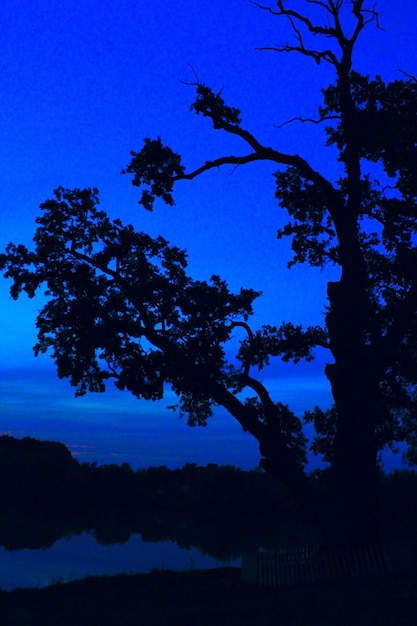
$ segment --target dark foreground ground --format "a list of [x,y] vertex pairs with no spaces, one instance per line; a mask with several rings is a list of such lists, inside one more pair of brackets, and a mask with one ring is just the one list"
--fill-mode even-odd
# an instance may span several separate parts
[[314,586],[302,589],[280,590],[259,589],[242,583],[240,569],[223,568],[214,570],[181,572],[159,571],[148,574],[95,577],[64,584],[56,584],[44,589],[18,590],[11,592],[0,592],[0,626],[43,626],[54,625],[67,626],[207,626],[262,626],[266,625],[297,626],[417,626],[417,576],[374,582]]

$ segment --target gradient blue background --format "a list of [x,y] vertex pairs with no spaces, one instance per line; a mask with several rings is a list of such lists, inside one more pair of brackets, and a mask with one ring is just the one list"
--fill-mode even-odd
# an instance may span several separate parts
[[[108,213],[188,250],[191,275],[200,279],[218,272],[234,290],[242,286],[264,291],[256,306],[253,326],[287,320],[308,325],[323,322],[326,281],[338,273],[301,267],[288,271],[289,242],[276,241],[276,230],[287,221],[274,200],[273,165],[266,163],[210,172],[193,181],[176,185],[176,208],[159,205],[151,215],[137,205],[139,193],[120,172],[129,162],[129,150],[139,150],[144,137],[158,137],[181,154],[188,170],[215,156],[250,152],[237,138],[213,131],[208,121],[191,114],[189,108],[194,99],[193,88],[183,84],[194,80],[192,66],[201,81],[222,92],[227,104],[241,108],[244,127],[254,133],[263,144],[306,157],[312,165],[334,181],[340,172],[333,150],[326,149],[323,128],[296,122],[277,129],[278,125],[295,116],[315,117],[322,89],[335,79],[331,67],[302,57],[255,50],[257,46],[278,45],[292,40],[288,22],[260,10],[246,0],[179,1],[87,0],[71,3],[60,0],[2,0],[0,7],[0,146],[2,177],[0,189],[0,249],[12,240],[30,245],[40,204],[58,187],[99,187],[102,206]],[[166,408],[172,397],[154,405],[137,401],[110,388],[108,394],[76,399],[67,381],[58,381],[49,357],[34,358],[32,348],[36,340],[35,319],[43,299],[11,301],[6,280],[0,278],[0,432],[64,441],[81,460],[104,462],[130,462],[134,468],[163,463],[173,467],[188,461],[230,463],[246,468],[255,467],[259,459],[256,443],[220,409],[206,429],[190,429]],[[372,76],[378,73],[387,81],[402,77],[398,70],[416,74],[417,3],[413,0],[378,0],[381,31],[370,25],[363,33],[354,53],[355,69]],[[323,369],[327,356],[321,353],[317,362],[296,368],[278,363],[261,374],[276,400],[286,401],[297,414],[319,403],[324,408],[332,402]],[[303,9],[302,0],[290,6]],[[319,7],[308,5],[313,16]]]

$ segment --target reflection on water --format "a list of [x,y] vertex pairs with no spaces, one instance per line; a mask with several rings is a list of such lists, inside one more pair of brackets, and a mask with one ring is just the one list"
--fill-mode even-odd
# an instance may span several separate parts
[[[196,548],[181,548],[174,541],[144,542],[139,534],[132,535],[126,543],[110,545],[100,545],[92,535],[84,532],[66,539],[60,539],[49,549],[28,549],[9,551],[0,547],[0,589],[10,590],[20,587],[42,587],[58,580],[67,581],[92,575],[112,575],[121,573],[146,572],[157,569],[187,570],[194,567],[204,569],[221,566],[225,564],[209,556],[203,554]],[[240,559],[225,563],[231,566],[240,566]]]
[[193,568],[204,569],[223,566],[241,567],[241,554],[262,548],[273,549],[280,545],[291,545],[317,543],[316,530],[295,518],[284,518],[279,522],[275,519],[200,516],[188,514],[151,514],[135,518],[129,521],[112,519],[109,515],[96,519],[95,529],[80,521],[72,527],[68,519],[65,532],[59,517],[19,515],[15,513],[1,517],[0,532],[0,589],[11,590],[20,587],[43,587],[55,581],[65,582],[91,575],[111,575],[136,572],[149,572],[155,569],[188,570]]
[[56,511],[46,515],[39,512],[19,511],[10,509],[0,516],[0,589],[9,590],[19,587],[42,587],[59,580],[64,582],[92,575],[113,575],[121,573],[149,572],[155,569],[188,570],[193,568],[204,569],[222,566],[240,567],[242,553],[256,550],[260,548],[273,549],[278,545],[316,543],[317,538],[315,529],[296,517],[284,517],[280,520],[273,516],[258,517],[202,514],[187,512],[152,512],[135,515],[117,516],[114,511],[96,513],[90,517],[86,512],[78,517]]

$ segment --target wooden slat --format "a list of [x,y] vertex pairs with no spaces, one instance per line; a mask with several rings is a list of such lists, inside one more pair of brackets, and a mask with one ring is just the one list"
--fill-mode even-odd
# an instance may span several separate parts
[[243,555],[242,564],[243,581],[265,587],[290,587],[295,585],[322,582],[371,579],[409,570],[417,567],[417,552],[413,544],[381,545],[333,548],[316,546],[284,547],[278,549],[273,552],[262,552]]

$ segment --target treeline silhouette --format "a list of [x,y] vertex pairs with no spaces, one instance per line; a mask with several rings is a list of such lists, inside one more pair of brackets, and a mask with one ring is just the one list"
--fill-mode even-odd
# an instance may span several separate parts
[[282,512],[291,505],[291,499],[284,488],[275,479],[260,471],[244,471],[231,466],[221,466],[210,464],[204,467],[189,463],[178,469],[171,470],[164,466],[134,471],[128,464],[99,466],[95,463],[79,463],[62,443],[37,440],[33,438],[17,439],[7,435],[0,437],[0,491],[3,504],[51,510],[66,508],[90,507],[101,508],[122,508],[126,511],[170,510],[174,511],[230,511],[247,514],[256,511],[260,513]]

